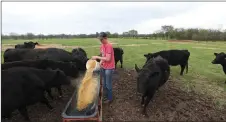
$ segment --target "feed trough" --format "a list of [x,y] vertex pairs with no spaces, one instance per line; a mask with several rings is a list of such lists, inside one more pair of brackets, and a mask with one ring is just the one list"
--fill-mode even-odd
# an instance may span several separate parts
[[92,103],[91,103],[84,109],[79,111],[77,108],[77,95],[78,89],[75,89],[75,90],[72,96],[66,105],[66,106],[62,113],[63,122],[66,122],[80,120],[94,120],[99,122],[102,121],[102,115],[101,111],[102,105],[101,99],[102,101],[102,93],[103,89],[102,88],[102,84],[100,75],[100,71],[98,70],[97,70],[93,72],[93,75],[97,76],[97,95]]

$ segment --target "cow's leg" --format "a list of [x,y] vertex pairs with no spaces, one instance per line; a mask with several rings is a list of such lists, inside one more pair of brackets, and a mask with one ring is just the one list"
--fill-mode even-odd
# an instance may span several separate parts
[[117,62],[118,62],[116,59],[115,64],[115,70],[117,66]]
[[61,98],[63,93],[62,92],[61,86],[60,86],[58,87],[57,87],[59,95],[61,95],[59,97]]
[[186,64],[186,75],[188,72],[188,61]]
[[144,101],[145,95],[142,95],[141,106],[145,105],[144,104]]
[[146,99],[144,105],[143,111],[142,114],[146,116],[144,117],[148,117],[148,115],[146,111],[146,107],[147,107],[150,101],[153,97],[155,93],[156,89],[153,88],[151,92],[149,92],[149,94]]
[[30,118],[29,118],[26,106],[24,107],[22,107],[18,109],[20,113],[24,118],[25,121],[30,121]]
[[123,67],[123,60],[122,56],[120,60],[121,66],[122,69]]
[[46,91],[49,97],[53,100],[53,97],[51,93],[51,89],[52,88],[46,90]]
[[186,65],[182,64],[179,66],[181,66],[181,70],[180,75],[182,76]]
[[53,109],[53,108],[50,104],[49,102],[44,95],[43,96],[40,102],[46,105],[49,109]]

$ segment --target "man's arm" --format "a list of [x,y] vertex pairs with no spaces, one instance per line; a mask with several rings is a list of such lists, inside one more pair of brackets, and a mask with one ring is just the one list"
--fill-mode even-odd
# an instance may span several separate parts
[[112,49],[112,45],[111,47],[110,45],[106,47],[106,53],[105,51],[106,55],[105,57],[101,57],[99,56],[93,57],[104,61],[110,61],[111,59]]

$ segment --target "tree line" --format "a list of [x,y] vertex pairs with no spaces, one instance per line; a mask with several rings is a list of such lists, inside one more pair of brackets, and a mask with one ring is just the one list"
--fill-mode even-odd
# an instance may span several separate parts
[[[226,41],[226,30],[214,29],[193,28],[175,28],[171,25],[164,25],[158,30],[150,34],[139,34],[137,30],[130,30],[121,34],[117,33],[112,33],[108,31],[105,33],[107,33],[109,38],[140,38],[158,40],[156,39],[167,40],[187,40],[206,41]],[[22,34],[20,35],[15,33],[11,33],[7,35],[2,34],[2,39],[12,39],[16,40],[23,39],[27,40],[38,39],[42,40],[51,39],[57,39],[55,38],[62,39],[82,38],[95,38],[97,37],[99,33],[97,32],[94,34],[51,34],[47,35],[41,34],[36,35],[32,33]]]

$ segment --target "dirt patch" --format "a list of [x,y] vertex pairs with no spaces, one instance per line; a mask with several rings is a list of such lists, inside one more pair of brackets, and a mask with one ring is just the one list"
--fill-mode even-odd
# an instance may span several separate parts
[[109,42],[113,45],[117,45],[119,43]]
[[217,110],[211,98],[204,96],[199,95],[193,92],[188,93],[180,89],[180,87],[177,82],[169,80],[164,86],[157,91],[154,97],[152,102],[150,102],[147,111],[148,115],[149,113],[149,118],[146,118],[141,115],[142,108],[140,104],[141,100],[141,96],[136,93],[136,75],[135,71],[117,70],[120,79],[114,80],[113,85],[113,91],[114,99],[113,103],[109,106],[104,105],[103,110],[103,120],[106,121],[212,121],[210,120],[217,121],[226,121],[226,107],[222,110]]
[[[80,47],[83,48],[87,48],[100,47],[100,45],[86,46],[64,46],[61,44],[41,44],[41,46],[51,48],[59,48],[64,49],[68,48],[72,49]],[[15,45],[13,44],[2,44],[1,50],[4,51],[9,48],[15,48]]]
[[[59,48],[64,49],[68,48],[72,49],[80,47],[83,48],[87,48],[100,47],[100,45],[85,46],[64,46],[61,44],[40,44],[44,47],[53,48]],[[1,50],[4,51],[9,48],[14,48],[15,45],[13,44],[8,45],[10,44],[2,44],[2,46]],[[128,45],[119,45],[122,46],[146,46],[149,44],[130,44]],[[115,45],[119,43],[110,43]]]
[[204,47],[193,47],[191,48],[202,49],[207,49],[214,50],[218,48],[216,48]]
[[153,44],[157,44],[158,45],[163,43],[150,43]]
[[167,40],[170,42],[193,42],[193,40]]
[[122,46],[147,46],[149,44],[129,44],[127,45],[119,45]]

